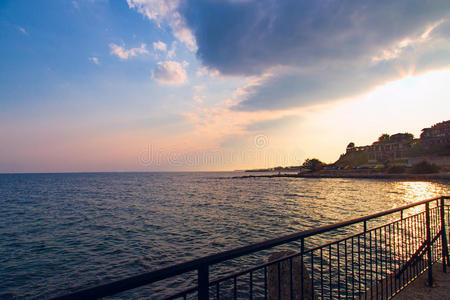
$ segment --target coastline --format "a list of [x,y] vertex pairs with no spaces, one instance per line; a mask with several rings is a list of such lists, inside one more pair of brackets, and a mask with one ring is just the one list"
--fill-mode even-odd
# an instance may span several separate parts
[[303,178],[348,178],[375,179],[384,179],[407,180],[413,180],[417,181],[430,180],[441,180],[450,181],[450,172],[443,173],[423,174],[397,174],[375,173],[341,173],[343,172],[335,173],[322,173],[318,172],[318,173],[289,174],[289,173],[278,174],[256,175],[251,175],[237,176],[232,178],[275,178],[280,177]]

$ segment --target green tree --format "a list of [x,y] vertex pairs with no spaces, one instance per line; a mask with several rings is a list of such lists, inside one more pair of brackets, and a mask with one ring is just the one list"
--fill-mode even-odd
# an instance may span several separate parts
[[322,169],[325,164],[318,159],[314,158],[312,159],[306,159],[302,166],[304,168],[309,169],[312,171],[317,171]]
[[390,135],[388,134],[382,134],[378,139],[379,142],[385,143],[389,142],[390,138]]
[[405,133],[405,134],[408,138],[408,140],[413,140],[414,139],[414,135],[410,133]]

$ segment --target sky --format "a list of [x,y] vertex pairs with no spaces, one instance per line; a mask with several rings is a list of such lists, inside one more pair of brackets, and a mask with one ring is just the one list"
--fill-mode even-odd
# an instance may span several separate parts
[[336,161],[350,141],[358,145],[372,144],[382,133],[412,132],[418,138],[422,129],[450,118],[450,0],[347,1],[327,0],[306,1],[292,0],[48,0],[35,1],[2,0],[0,6],[0,173],[33,172],[184,171],[217,171],[299,165],[307,158],[317,158],[328,163]]

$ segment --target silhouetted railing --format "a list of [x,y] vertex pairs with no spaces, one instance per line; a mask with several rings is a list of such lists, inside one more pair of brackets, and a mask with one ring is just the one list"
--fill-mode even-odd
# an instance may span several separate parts
[[[387,299],[398,293],[421,274],[427,271],[429,284],[433,281],[432,272],[433,264],[442,259],[444,272],[450,260],[449,255],[446,228],[450,222],[449,206],[445,205],[445,200],[450,196],[443,196],[388,210],[367,216],[303,231],[243,247],[234,249],[110,283],[69,294],[56,299],[95,299],[112,295],[147,285],[158,284],[160,292],[146,295],[151,298],[159,296],[166,299],[254,299],[319,299],[354,298]],[[187,282],[194,282],[191,287],[168,295],[169,288],[164,288],[164,284],[159,282],[180,276]],[[244,265],[243,269],[231,274],[220,275],[229,270],[226,265]],[[246,260],[260,262],[253,266],[247,265]],[[196,276],[196,283],[191,280]]]

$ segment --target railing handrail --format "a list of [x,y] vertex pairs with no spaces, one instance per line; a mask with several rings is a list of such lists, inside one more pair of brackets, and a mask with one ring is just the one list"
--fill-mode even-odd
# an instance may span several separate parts
[[55,299],[90,299],[105,297],[146,285],[188,272],[194,271],[205,265],[209,266],[240,257],[248,254],[257,252],[277,246],[299,240],[310,236],[324,233],[329,231],[374,219],[438,200],[446,199],[450,199],[447,195],[420,201],[369,215],[335,223],[294,233],[256,243],[209,255],[186,262],[181,263],[145,273],[82,290],[66,295],[54,298]]

